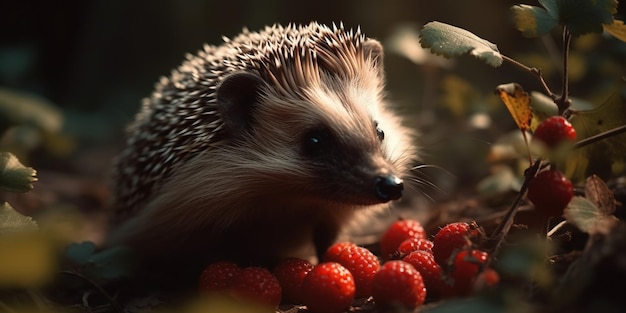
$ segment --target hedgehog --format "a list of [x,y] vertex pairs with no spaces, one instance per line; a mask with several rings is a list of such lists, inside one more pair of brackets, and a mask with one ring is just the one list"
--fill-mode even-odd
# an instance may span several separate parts
[[188,271],[177,275],[198,275],[203,266],[214,260],[227,260],[244,264],[272,264],[309,246],[320,256],[337,238],[346,225],[363,213],[380,211],[402,196],[405,180],[417,155],[412,132],[386,102],[382,44],[363,35],[360,29],[346,29],[343,24],[328,26],[312,22],[307,25],[268,26],[256,33],[245,28],[239,35],[216,46],[206,45],[194,55],[188,54],[185,61],[167,77],[161,78],[150,97],[143,100],[141,109],[127,128],[127,144],[117,158],[115,167],[112,230],[106,245],[123,245],[131,248],[142,266],[154,272]]

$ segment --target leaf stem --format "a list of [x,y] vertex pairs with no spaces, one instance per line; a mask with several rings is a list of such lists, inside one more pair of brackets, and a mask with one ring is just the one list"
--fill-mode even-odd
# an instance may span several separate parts
[[544,90],[553,101],[556,101],[557,97],[558,96],[554,95],[545,81],[542,75],[541,69],[533,67],[530,67],[521,63],[520,62],[509,57],[505,55],[501,55],[504,60],[514,65],[519,68],[532,74],[538,79]]

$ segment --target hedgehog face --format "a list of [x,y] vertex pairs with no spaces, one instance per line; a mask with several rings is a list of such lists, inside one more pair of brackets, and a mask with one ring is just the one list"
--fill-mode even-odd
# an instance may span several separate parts
[[279,88],[269,85],[258,76],[245,72],[234,74],[223,81],[216,93],[221,114],[227,128],[242,153],[254,152],[247,163],[256,165],[247,169],[256,177],[274,178],[276,189],[302,197],[355,205],[369,205],[397,199],[401,196],[403,185],[400,170],[394,164],[398,160],[388,148],[386,136],[405,136],[397,132],[399,125],[389,125],[389,135],[375,119],[385,111],[381,98],[382,86],[378,65],[371,62],[363,62],[367,66],[352,77],[341,77],[323,69],[315,79],[288,95],[278,92]]

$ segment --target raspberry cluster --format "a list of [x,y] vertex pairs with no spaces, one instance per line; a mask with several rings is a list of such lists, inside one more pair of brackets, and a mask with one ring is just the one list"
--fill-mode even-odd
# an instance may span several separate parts
[[201,276],[199,289],[203,293],[221,291],[231,295],[275,307],[280,303],[301,304],[307,307],[308,312],[338,313],[348,311],[355,299],[366,299],[381,309],[402,307],[411,310],[423,304],[427,298],[469,296],[477,286],[490,286],[498,283],[499,275],[486,265],[489,257],[486,252],[473,248],[472,241],[480,235],[476,225],[461,222],[445,225],[430,241],[419,221],[403,218],[391,224],[380,239],[381,258],[371,251],[351,242],[339,242],[330,247],[316,266],[304,259],[294,258],[284,259],[271,270],[255,267],[241,268],[234,263],[219,262],[208,265]]

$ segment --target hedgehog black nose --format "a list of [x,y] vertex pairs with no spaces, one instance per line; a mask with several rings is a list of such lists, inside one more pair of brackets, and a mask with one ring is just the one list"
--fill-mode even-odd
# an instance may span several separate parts
[[378,199],[385,202],[398,199],[401,197],[403,189],[403,181],[398,177],[392,174],[388,174],[384,176],[380,176],[375,179],[375,188]]

